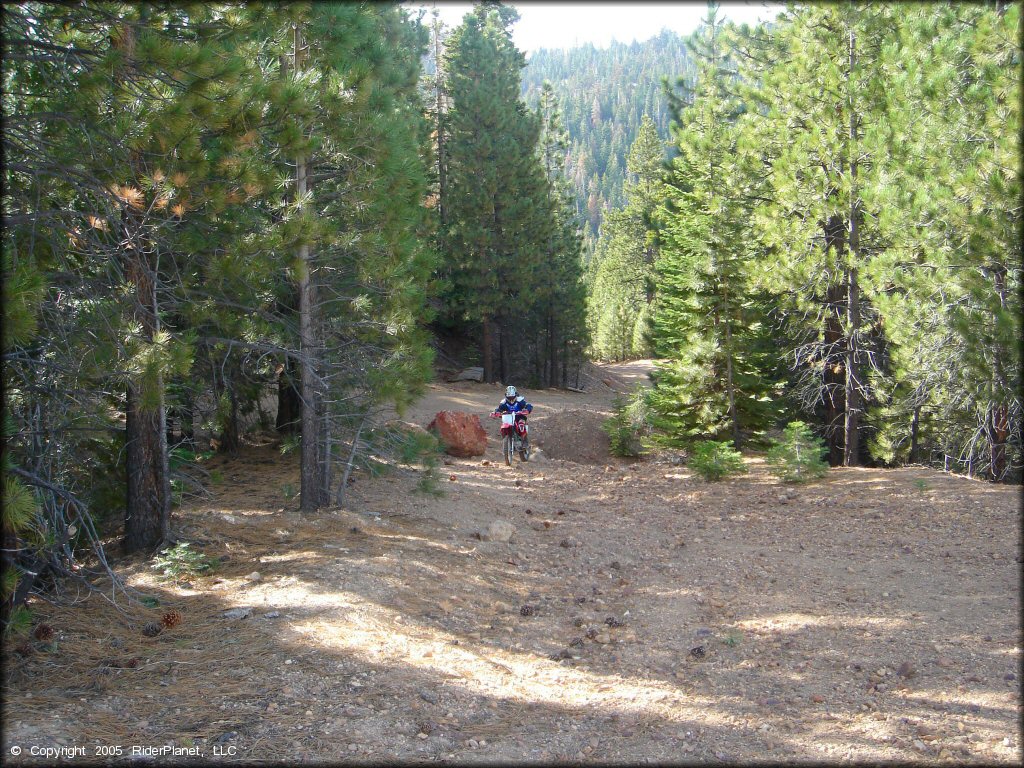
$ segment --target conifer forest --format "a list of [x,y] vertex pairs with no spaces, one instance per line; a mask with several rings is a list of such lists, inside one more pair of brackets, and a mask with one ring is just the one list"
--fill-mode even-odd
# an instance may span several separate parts
[[427,11],[377,2],[133,3],[84,0],[3,4],[2,376],[3,390],[3,622],[6,634],[31,631],[33,598],[71,580],[95,592],[125,558],[148,558],[183,540],[178,510],[214,497],[227,481],[220,467],[262,435],[298,474],[283,495],[305,516],[343,508],[362,483],[393,465],[424,467],[425,487],[434,482],[444,446],[432,433],[401,422],[405,411],[459,370],[477,370],[496,406],[506,383],[529,390],[532,403],[596,391],[595,367],[652,360],[649,377],[617,399],[607,422],[608,460],[648,462],[675,455],[710,481],[742,471],[743,458],[762,457],[789,483],[828,476],[829,468],[928,468],[993,488],[1021,483],[1024,466],[1022,371],[1021,5],[1007,2],[793,3],[757,27],[728,22],[713,2],[692,35],[665,30],[649,41],[522,52],[512,41],[518,12],[511,4],[481,1],[454,27]]

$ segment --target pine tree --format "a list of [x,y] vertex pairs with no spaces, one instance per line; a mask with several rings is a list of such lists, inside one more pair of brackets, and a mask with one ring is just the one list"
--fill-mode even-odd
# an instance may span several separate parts
[[[17,210],[6,244],[16,264],[31,263],[44,274],[60,275],[61,289],[46,293],[39,304],[40,338],[46,342],[5,370],[18,383],[12,409],[19,433],[10,446],[40,492],[48,536],[63,555],[45,559],[54,568],[68,556],[67,532],[74,516],[103,560],[89,514],[90,501],[104,509],[125,506],[125,545],[129,550],[151,548],[167,536],[171,499],[165,420],[165,381],[187,370],[191,359],[190,341],[174,323],[184,285],[181,252],[188,239],[188,221],[202,217],[225,193],[226,175],[209,161],[232,131],[224,115],[239,106],[229,95],[243,62],[222,45],[225,17],[218,11],[142,7],[45,6],[4,11],[5,46],[21,52],[4,76],[19,96],[5,100],[4,146],[16,169],[6,176],[5,212]],[[31,435],[49,433],[45,445]],[[120,426],[114,413],[126,414]]]
[[1019,7],[941,5],[911,8],[899,26],[899,44],[885,48],[880,62],[886,81],[889,128],[875,139],[896,159],[885,185],[874,191],[874,202],[893,245],[873,275],[887,336],[893,340],[892,369],[878,384],[889,396],[877,411],[881,429],[872,447],[886,461],[933,461],[999,480],[1018,472],[1021,465],[1020,334],[1020,161],[1019,150],[1020,102],[1013,92],[1020,87]]
[[[512,376],[510,355],[520,340],[513,327],[530,307],[531,293],[536,289],[536,267],[553,223],[547,205],[547,183],[535,152],[539,134],[539,121],[519,99],[519,75],[525,59],[512,43],[509,26],[517,17],[514,10],[503,5],[478,5],[452,34],[444,61],[453,105],[450,113],[448,231],[446,236],[453,263],[449,303],[464,319],[478,324],[485,381]],[[494,365],[493,352],[496,345],[499,353],[498,367]]]
[[[795,353],[796,366],[804,372],[801,384],[804,402],[822,407],[833,464],[857,465],[861,460],[860,437],[863,411],[871,397],[867,366],[879,348],[877,312],[862,288],[862,274],[872,268],[872,259],[887,246],[865,203],[865,191],[882,171],[864,138],[884,122],[881,100],[884,82],[873,64],[892,29],[893,12],[883,7],[817,6],[794,10],[792,17],[781,19],[774,34],[767,67],[750,67],[743,78],[756,86],[749,94],[754,110],[760,114],[757,137],[750,140],[770,156],[770,201],[758,207],[754,220],[768,251],[761,272],[761,286],[786,298],[791,320],[806,315],[813,324],[804,326],[805,342]],[[753,53],[744,59],[756,65],[759,56]]]
[[662,195],[661,168],[664,158],[664,143],[658,138],[653,120],[645,115],[637,138],[630,150],[627,167],[629,178],[625,187],[626,207],[608,215],[590,269],[593,274],[588,314],[595,356],[619,360],[640,357],[649,351],[647,339],[650,306],[654,298],[654,264],[658,256],[653,217]]
[[[278,127],[269,137],[279,144],[283,153],[296,159],[274,238],[281,248],[294,254],[291,268],[299,301],[283,301],[283,307],[298,307],[286,341],[288,357],[297,361],[302,395],[302,508],[309,511],[330,502],[335,481],[333,469],[346,443],[354,453],[367,422],[388,399],[403,407],[426,380],[430,359],[417,318],[427,319],[425,287],[433,256],[425,246],[430,234],[425,207],[428,133],[418,86],[420,57],[427,47],[428,31],[408,19],[407,12],[394,7],[337,3],[290,7],[270,12],[270,31],[281,28],[281,15],[292,36],[278,49],[282,87],[268,91],[272,111],[267,122]],[[340,483],[335,498],[343,496]]]
[[545,83],[542,88],[539,110],[541,130],[538,152],[548,184],[546,207],[553,219],[535,291],[535,300],[539,316],[544,318],[543,345],[537,376],[542,386],[567,385],[570,365],[578,371],[587,341],[585,322],[585,289],[582,282],[581,237],[576,222],[572,192],[564,166],[567,140],[551,83]]
[[681,110],[673,129],[677,152],[666,180],[667,201],[659,216],[662,247],[657,265],[657,299],[654,316],[654,335],[657,354],[666,360],[657,366],[650,400],[667,441],[677,444],[697,436],[728,437],[739,447],[743,432],[764,427],[770,383],[765,365],[765,309],[750,287],[746,265],[755,253],[756,242],[749,224],[757,187],[756,178],[742,162],[740,129],[737,124],[743,106],[730,90],[735,75],[715,5],[709,5],[708,15],[692,46],[699,63],[697,84],[672,102]]

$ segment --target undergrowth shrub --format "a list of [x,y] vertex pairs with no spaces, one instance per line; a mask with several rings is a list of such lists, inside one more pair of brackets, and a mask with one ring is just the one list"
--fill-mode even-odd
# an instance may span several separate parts
[[728,476],[747,472],[742,460],[742,455],[734,449],[729,441],[703,441],[695,444],[687,465],[707,480],[715,481]]
[[641,456],[646,450],[646,438],[651,434],[650,411],[645,388],[639,385],[627,398],[616,397],[614,401],[614,414],[601,425],[610,438],[610,452],[615,456],[633,458]]
[[171,547],[164,549],[154,557],[151,565],[153,569],[161,571],[163,578],[177,580],[212,572],[218,563],[217,559],[208,556],[201,552],[192,550],[189,542],[181,542]]
[[768,452],[766,462],[774,473],[782,480],[789,483],[800,483],[824,476],[829,468],[824,458],[827,449],[823,441],[814,435],[808,425],[800,421],[789,422],[784,431],[782,439],[775,442]]
[[421,465],[423,471],[415,489],[419,492],[435,496],[444,496],[444,491],[439,483],[440,477],[438,469],[443,448],[441,441],[437,436],[431,433],[410,432],[403,433],[405,438],[400,445],[400,460],[404,463]]

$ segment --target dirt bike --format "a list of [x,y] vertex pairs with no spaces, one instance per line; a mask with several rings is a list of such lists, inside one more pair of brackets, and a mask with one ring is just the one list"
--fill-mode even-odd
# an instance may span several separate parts
[[513,455],[518,452],[521,460],[525,462],[529,460],[530,450],[527,419],[527,412],[507,413],[491,412],[491,418],[502,418],[501,432],[502,438],[502,454],[507,465],[511,465]]

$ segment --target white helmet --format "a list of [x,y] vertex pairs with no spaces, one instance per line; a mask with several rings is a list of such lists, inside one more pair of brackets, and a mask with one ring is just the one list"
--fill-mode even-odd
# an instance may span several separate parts
[[510,385],[511,386],[506,387],[505,394],[506,398],[515,397],[517,396],[517,391],[515,387]]

